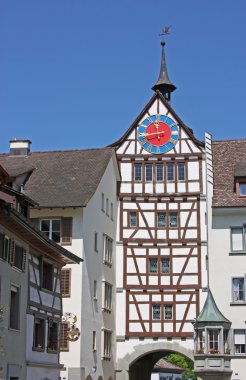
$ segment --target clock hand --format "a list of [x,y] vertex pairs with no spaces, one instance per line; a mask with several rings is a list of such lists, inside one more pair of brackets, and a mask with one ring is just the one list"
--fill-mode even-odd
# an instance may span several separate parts
[[147,136],[156,135],[156,133],[159,137],[160,134],[163,134],[164,136],[165,132],[163,131],[157,131],[153,133],[149,133],[143,132],[144,133],[139,133],[139,137],[143,137]]

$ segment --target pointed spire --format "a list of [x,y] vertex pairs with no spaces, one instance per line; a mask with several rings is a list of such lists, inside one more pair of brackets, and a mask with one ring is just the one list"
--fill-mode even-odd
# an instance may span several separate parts
[[217,324],[230,325],[231,323],[220,311],[217,306],[217,305],[209,288],[207,298],[204,305],[202,310],[195,323],[208,324],[212,324],[216,323]]
[[176,88],[172,83],[169,78],[166,65],[165,54],[164,48],[165,44],[165,41],[161,41],[162,49],[162,55],[160,71],[159,77],[157,83],[151,88],[155,91],[159,90],[164,97],[168,100],[170,100],[170,95]]

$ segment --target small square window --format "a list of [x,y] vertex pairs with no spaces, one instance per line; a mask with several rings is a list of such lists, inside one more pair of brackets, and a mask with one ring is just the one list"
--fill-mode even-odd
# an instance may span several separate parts
[[174,165],[172,162],[171,164],[167,164],[167,180],[170,181],[174,181]]
[[169,320],[170,320],[174,317],[172,316],[173,314],[173,310],[172,305],[164,305],[164,319]]
[[163,164],[156,164],[156,181],[161,182],[159,181],[163,181]]
[[131,211],[130,214],[130,227],[137,227],[137,213],[133,211]]
[[145,169],[145,178],[146,182],[149,182],[153,180],[153,165],[151,164],[146,164]]
[[158,212],[157,217],[158,218],[157,221],[157,226],[162,228],[166,227],[166,213],[164,212]]
[[184,181],[185,179],[185,164],[183,163],[178,163],[178,180],[180,181]]
[[170,262],[169,258],[162,258],[161,261],[161,273],[170,273]]
[[169,225],[172,229],[173,228],[178,226],[178,213],[176,212],[170,212],[169,217]]
[[158,273],[158,259],[156,258],[150,258],[149,261],[149,273]]
[[161,305],[159,304],[153,304],[152,309],[152,316],[153,320],[160,320],[161,318]]
[[135,164],[134,167],[134,177],[135,181],[141,181],[142,179],[142,164]]

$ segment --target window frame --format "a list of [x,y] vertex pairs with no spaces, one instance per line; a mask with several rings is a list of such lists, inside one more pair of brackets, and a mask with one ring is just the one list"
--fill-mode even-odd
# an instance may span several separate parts
[[[170,211],[168,217],[169,215],[169,228],[178,228],[179,226],[179,213],[176,211]],[[172,226],[171,223],[171,214],[175,214],[176,216],[176,220],[177,222],[175,226]]]
[[[160,269],[161,274],[170,274],[170,258],[162,257],[160,263],[161,269],[160,267],[161,271]],[[163,271],[164,265],[163,267],[163,263],[164,261],[168,262],[168,268],[167,266],[168,270],[167,271]]]
[[[158,183],[163,181],[164,179],[164,164],[162,163],[156,163],[156,182],[158,182]],[[161,172],[161,179],[158,178],[158,176]],[[158,170],[158,168],[161,168],[161,171]]]
[[[160,303],[153,303],[152,306],[152,321],[160,321],[161,319],[161,310],[162,308]],[[156,312],[155,308],[156,307],[160,310],[158,311],[157,311],[159,314],[158,313],[159,317],[156,316]]]
[[238,198],[245,198],[246,196],[246,194],[241,194],[240,191],[240,185],[246,185],[246,177],[239,177],[241,178],[237,178],[236,181],[236,193]]
[[[61,321],[60,323],[59,340],[59,350],[62,352],[68,352],[69,350],[69,339],[67,337],[63,337],[62,334],[64,333],[63,326],[67,326],[67,329],[66,327],[65,332],[69,332],[68,331],[70,327],[70,322],[68,321]],[[66,346],[61,344],[63,343],[66,339]]]
[[[244,224],[240,226],[231,226],[230,229],[230,248],[232,253],[246,253],[246,225]],[[233,230],[235,230],[236,229],[241,229],[242,231],[242,250],[234,250],[233,247]]]
[[[43,257],[40,257],[40,288],[45,291],[48,292],[54,292],[54,264],[50,261]],[[52,277],[49,281],[51,282],[51,285],[52,289],[49,288],[44,286],[44,265],[46,265],[50,267],[52,272]]]
[[[62,233],[61,231],[62,227],[62,223],[61,218],[57,217],[58,218],[54,217],[55,218],[40,218],[40,222],[39,220],[40,226],[40,231],[46,235],[49,239],[57,243],[61,243]],[[59,233],[59,241],[57,241],[54,239],[53,238],[53,222],[56,222],[54,221],[59,221],[60,226]],[[47,231],[42,230],[42,222],[44,221],[48,221],[49,223],[49,230]],[[48,235],[47,233],[48,231]]]
[[[21,286],[14,283],[11,283],[10,286],[10,293],[9,312],[9,329],[11,330],[20,331],[20,326],[21,302]],[[16,301],[15,299],[15,306],[12,302],[12,293],[18,294],[17,299]],[[16,291],[12,289],[13,288],[17,289],[16,290]],[[11,324],[13,323],[14,325]]]
[[[141,174],[143,174],[142,171],[142,165],[143,167],[142,163],[134,163],[134,181],[137,182],[141,182],[142,180],[143,175]],[[139,171],[139,173],[137,173],[137,168]]]
[[101,211],[105,213],[105,195],[102,191],[101,196]]
[[[57,354],[59,350],[59,321],[55,318],[49,317],[51,318],[48,318],[47,338],[47,353],[52,353]],[[56,348],[54,349],[49,346],[50,344],[50,335],[51,322],[54,325],[56,325],[56,340],[55,345],[56,343]]]
[[95,231],[94,234],[94,251],[97,252],[98,252],[98,232]]
[[96,340],[97,342],[96,336],[96,332],[97,331],[93,330],[92,339],[92,350],[94,353],[97,349],[97,347]]
[[102,345],[103,350],[102,351],[102,359],[105,359],[110,360],[112,355],[112,338],[113,334],[112,330],[106,329],[107,328],[102,328],[102,336],[103,334],[102,340],[103,344]]
[[[129,211],[128,217],[129,223],[128,223],[130,228],[137,228],[138,226],[138,212],[133,210]],[[135,224],[132,224],[132,219],[131,214],[135,214],[135,218],[136,222]]]
[[[185,162],[178,162],[177,165],[177,177],[178,181],[185,181],[186,179],[186,167]],[[181,179],[180,177],[181,172],[180,170],[181,165],[182,165],[183,175]]]
[[[158,274],[159,270],[158,272],[158,258],[156,257],[149,257],[148,260],[148,273],[152,275],[154,274]],[[156,271],[151,271],[151,261],[154,261],[155,259],[156,265]]]
[[[238,329],[233,329],[233,352],[235,356],[241,356],[246,355],[246,330],[242,328],[240,330],[240,328]],[[235,338],[235,332],[239,332],[238,331],[244,332],[245,343],[244,344],[244,352],[236,352],[236,348],[235,345],[236,347]],[[242,344],[239,345],[242,346]]]
[[103,234],[104,245],[103,250],[103,263],[108,265],[110,266],[112,265],[113,257],[113,239],[109,236],[107,234]]
[[[153,180],[153,164],[151,163],[146,163],[145,166],[145,180],[146,184],[148,182],[152,182]],[[150,171],[149,172],[149,167],[152,170]]]
[[[231,280],[232,292],[232,299],[231,303],[234,304],[246,304],[246,299],[245,295],[246,287],[245,280],[245,276],[241,276],[235,277],[234,275]],[[243,288],[244,289],[240,290],[240,287],[238,291],[240,295],[240,291],[243,292],[243,299],[235,299],[235,295],[233,279],[234,280],[236,279],[243,279]]]
[[[167,212],[163,211],[158,211],[157,214],[157,228],[161,228],[162,229],[167,227]],[[164,221],[164,225],[160,225],[160,221],[159,216],[160,215],[163,214],[165,216]]]
[[[35,351],[43,352],[45,351],[45,347],[46,331],[46,316],[44,315],[35,313],[34,315],[34,319],[33,336],[33,345],[32,350]],[[42,344],[40,347],[36,346],[35,340],[36,336],[36,322],[38,319],[43,322],[43,329]]]
[[[166,166],[166,174],[167,182],[174,182],[175,180],[175,163],[167,163]],[[170,167],[172,167],[172,177],[170,180],[169,175],[170,174],[169,170]]]
[[113,301],[112,303],[113,292],[113,285],[110,283],[106,281],[103,281],[104,285],[103,302],[103,310],[106,311],[111,312],[112,310]]
[[[163,305],[164,311],[164,316],[163,314],[164,320],[173,320],[173,305],[171,304],[165,304]],[[167,313],[168,313],[166,309],[168,308],[171,308],[171,318],[169,318],[167,317]]]

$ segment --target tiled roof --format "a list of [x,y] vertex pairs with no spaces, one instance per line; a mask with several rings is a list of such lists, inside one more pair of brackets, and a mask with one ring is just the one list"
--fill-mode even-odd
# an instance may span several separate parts
[[24,187],[24,193],[29,197],[37,202],[40,207],[77,207],[86,205],[95,192],[103,175],[111,157],[112,157],[114,149],[110,148],[105,148],[101,149],[76,150],[58,151],[32,152],[26,156],[20,155],[16,156],[5,154],[0,154],[0,163],[12,178],[20,174],[29,173],[30,175]]
[[184,370],[184,368],[182,368],[176,365],[169,362],[162,358],[156,363],[155,364],[153,369],[155,370],[160,369],[166,370],[166,369],[170,370],[174,370],[179,372],[183,372]]
[[246,198],[239,198],[236,193],[235,179],[239,172],[241,173],[246,171],[244,164],[246,161],[246,139],[241,139],[239,140],[235,140],[213,141],[212,144],[213,164],[214,174],[214,184],[213,203],[213,207],[233,207],[246,206]]

